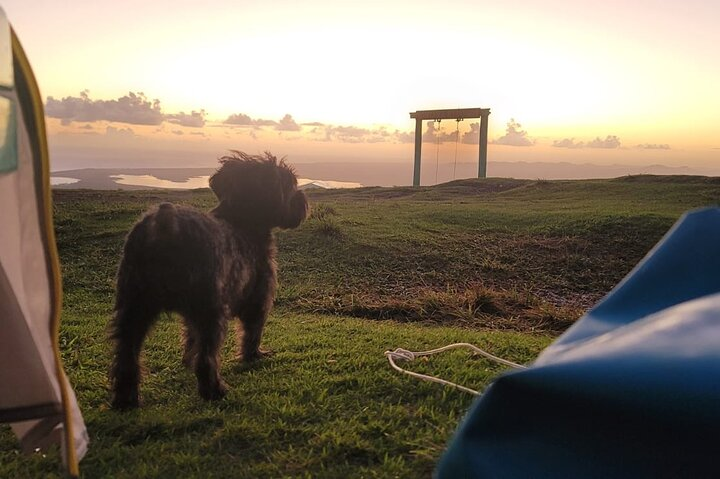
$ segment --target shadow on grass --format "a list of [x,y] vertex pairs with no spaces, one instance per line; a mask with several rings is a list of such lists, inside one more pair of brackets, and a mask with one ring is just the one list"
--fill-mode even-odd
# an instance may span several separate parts
[[125,446],[133,446],[147,443],[153,441],[159,442],[170,441],[191,436],[205,436],[223,428],[225,421],[220,417],[206,417],[183,419],[176,416],[168,417],[161,417],[155,416],[148,418],[146,413],[139,411],[113,412],[107,413],[106,419],[103,423],[103,437],[114,439]]

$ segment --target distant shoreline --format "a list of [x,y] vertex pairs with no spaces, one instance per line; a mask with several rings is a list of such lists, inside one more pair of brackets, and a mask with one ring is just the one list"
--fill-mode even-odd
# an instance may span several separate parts
[[[52,187],[63,189],[117,189],[138,190],[160,187],[147,184],[155,179],[165,184],[164,188],[189,189],[206,186],[199,181],[190,179],[210,176],[217,169],[213,167],[181,168],[153,167],[149,168],[89,168],[55,171],[51,172],[51,178],[60,178]],[[658,165],[643,166],[637,165],[604,165],[561,163],[523,162],[489,162],[488,167],[488,176],[531,180],[544,179],[601,179],[643,174],[694,176],[720,176],[720,171],[705,168],[673,167]],[[321,188],[335,187],[368,186],[407,186],[412,183],[413,167],[412,163],[387,163],[325,162],[321,163],[296,163],[294,167],[299,177],[311,179]],[[429,161],[424,161],[421,171],[421,185],[430,185],[465,178],[477,177],[477,165],[473,163],[459,163],[455,166],[443,164],[438,168]],[[126,178],[125,184],[118,183],[118,178]],[[147,177],[143,182],[136,177]]]

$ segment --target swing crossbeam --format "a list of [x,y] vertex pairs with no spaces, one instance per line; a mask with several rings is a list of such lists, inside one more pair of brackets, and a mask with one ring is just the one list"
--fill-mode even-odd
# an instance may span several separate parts
[[488,129],[488,118],[490,113],[490,109],[484,108],[467,108],[463,109],[453,109],[431,110],[418,111],[410,113],[410,118],[416,120],[415,143],[415,156],[413,180],[413,186],[420,186],[420,180],[421,155],[422,143],[423,121],[428,120],[438,121],[445,119],[449,119],[462,120],[470,118],[480,118],[479,139],[479,155],[478,178],[485,178],[487,173],[487,151]]

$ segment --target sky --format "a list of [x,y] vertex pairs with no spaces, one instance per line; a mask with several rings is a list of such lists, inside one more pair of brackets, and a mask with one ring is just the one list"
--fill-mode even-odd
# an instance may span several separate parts
[[[607,0],[599,3],[580,0],[518,0],[511,2],[477,0],[291,1],[230,0],[72,1],[9,0],[0,2],[28,54],[45,100],[54,168],[121,166],[209,166],[229,148],[257,152],[268,149],[300,162],[404,162],[412,169],[414,125],[408,114],[417,110],[490,107],[488,170],[491,175],[493,162],[564,162],[599,165],[662,165],[720,174],[720,27],[720,3],[716,0]],[[477,161],[477,119],[424,125],[423,162],[427,164]]]

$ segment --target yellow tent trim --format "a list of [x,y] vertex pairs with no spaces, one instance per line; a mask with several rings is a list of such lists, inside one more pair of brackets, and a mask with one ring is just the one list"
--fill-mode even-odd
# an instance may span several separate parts
[[64,425],[66,461],[69,473],[76,478],[79,474],[78,462],[74,444],[72,413],[69,401],[68,383],[65,379],[59,344],[60,319],[62,306],[62,286],[59,259],[55,239],[50,182],[49,152],[48,148],[43,104],[37,83],[28,60],[14,31],[11,30],[13,56],[25,81],[19,85],[26,85],[32,105],[33,118],[35,127],[32,132],[36,136],[32,139],[38,145],[42,167],[44,221],[45,241],[47,247],[53,283],[53,294],[51,330],[52,343],[56,361],[56,374],[60,389],[64,416]]

